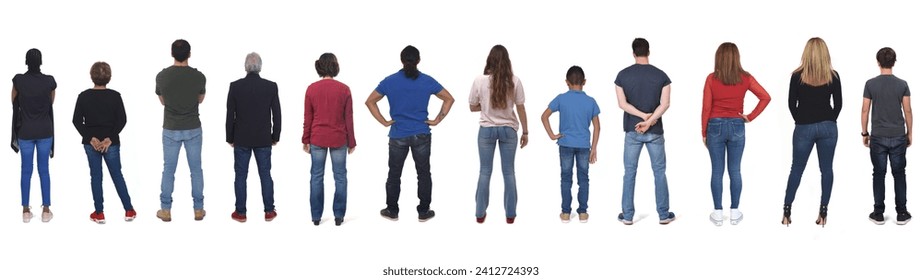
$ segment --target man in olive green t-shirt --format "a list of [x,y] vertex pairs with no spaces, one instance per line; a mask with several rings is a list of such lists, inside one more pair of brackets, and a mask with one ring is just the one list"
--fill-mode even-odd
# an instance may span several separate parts
[[204,101],[206,79],[202,73],[188,65],[188,59],[191,54],[191,45],[186,41],[181,39],[175,41],[172,46],[173,65],[162,70],[156,77],[156,92],[164,109],[162,141],[163,145],[164,166],[161,184],[161,208],[157,213],[157,217],[166,222],[171,221],[171,208],[175,174],[180,149],[185,146],[188,163],[192,178],[191,183],[194,212],[194,219],[198,221],[203,219],[205,215],[203,207],[203,174],[201,166],[202,132],[198,109],[199,104]]

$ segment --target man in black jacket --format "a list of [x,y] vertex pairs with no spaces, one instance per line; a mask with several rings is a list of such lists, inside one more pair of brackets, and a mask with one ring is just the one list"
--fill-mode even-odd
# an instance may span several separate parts
[[256,53],[249,53],[246,58],[245,63],[246,77],[231,83],[227,101],[226,140],[234,150],[236,208],[230,217],[239,222],[246,222],[246,182],[251,154],[255,156],[261,182],[265,216],[265,221],[270,221],[276,217],[273,194],[273,181],[270,174],[271,164],[271,148],[280,140],[281,121],[280,103],[278,93],[278,87],[276,83],[259,77],[262,63],[260,56]]

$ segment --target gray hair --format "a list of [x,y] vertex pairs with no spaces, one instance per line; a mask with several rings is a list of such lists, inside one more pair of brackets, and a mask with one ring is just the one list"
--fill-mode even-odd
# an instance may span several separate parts
[[260,55],[255,52],[251,52],[253,53],[249,53],[246,57],[245,64],[245,69],[247,73],[258,73],[261,71],[262,61]]

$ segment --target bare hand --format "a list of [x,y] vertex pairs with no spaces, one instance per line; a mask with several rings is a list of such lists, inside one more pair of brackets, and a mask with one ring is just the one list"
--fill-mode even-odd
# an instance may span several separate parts
[[861,137],[863,138],[863,143],[865,147],[869,147],[869,143],[870,139],[869,136],[865,136]]
[[590,152],[589,162],[590,164],[594,164],[597,160],[597,151],[596,149],[592,149]]
[[551,138],[549,139],[553,140],[557,140],[563,137],[563,134],[552,134],[548,136]]
[[112,144],[112,142],[110,138],[106,138],[101,142],[100,147],[100,151],[101,153],[105,153],[109,150],[108,149]]
[[520,139],[520,148],[524,148],[528,143],[528,134],[523,134],[521,138]]
[[707,144],[706,137],[702,137],[702,141],[705,146],[707,146]]
[[912,144],[912,136],[911,134],[907,134],[907,148],[911,146]]
[[349,153],[347,154],[352,154],[354,152],[355,148],[356,147],[350,147],[352,148],[348,148],[347,152]]
[[743,114],[741,113],[739,114],[742,119],[743,119],[745,123],[749,123],[750,122],[749,115],[747,114]]
[[92,137],[90,141],[90,145],[92,146],[95,151],[100,151],[100,145],[101,141],[97,138],[96,137]]
[[387,121],[383,124],[386,127],[388,127],[395,123],[395,121],[391,120]]
[[234,148],[234,146],[235,148],[234,143],[228,143],[228,145],[232,148]]
[[273,146],[276,146],[278,142],[277,141],[274,141],[274,143],[273,141],[271,145]]
[[435,126],[437,125],[442,121],[437,119],[435,120],[428,120],[424,122],[426,123],[430,126]]
[[635,125],[635,130],[637,133],[644,134],[652,125],[650,121],[643,121],[645,122],[641,122]]
[[310,144],[303,144],[303,148],[302,148],[305,152],[310,154]]

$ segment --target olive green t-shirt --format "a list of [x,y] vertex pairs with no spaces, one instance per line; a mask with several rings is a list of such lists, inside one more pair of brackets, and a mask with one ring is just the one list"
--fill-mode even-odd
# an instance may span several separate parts
[[199,118],[198,103],[199,96],[205,94],[205,86],[206,80],[204,75],[194,68],[186,66],[171,66],[162,70],[156,77],[156,94],[163,98],[164,111],[163,128],[171,130],[187,130],[201,127],[201,122]]

